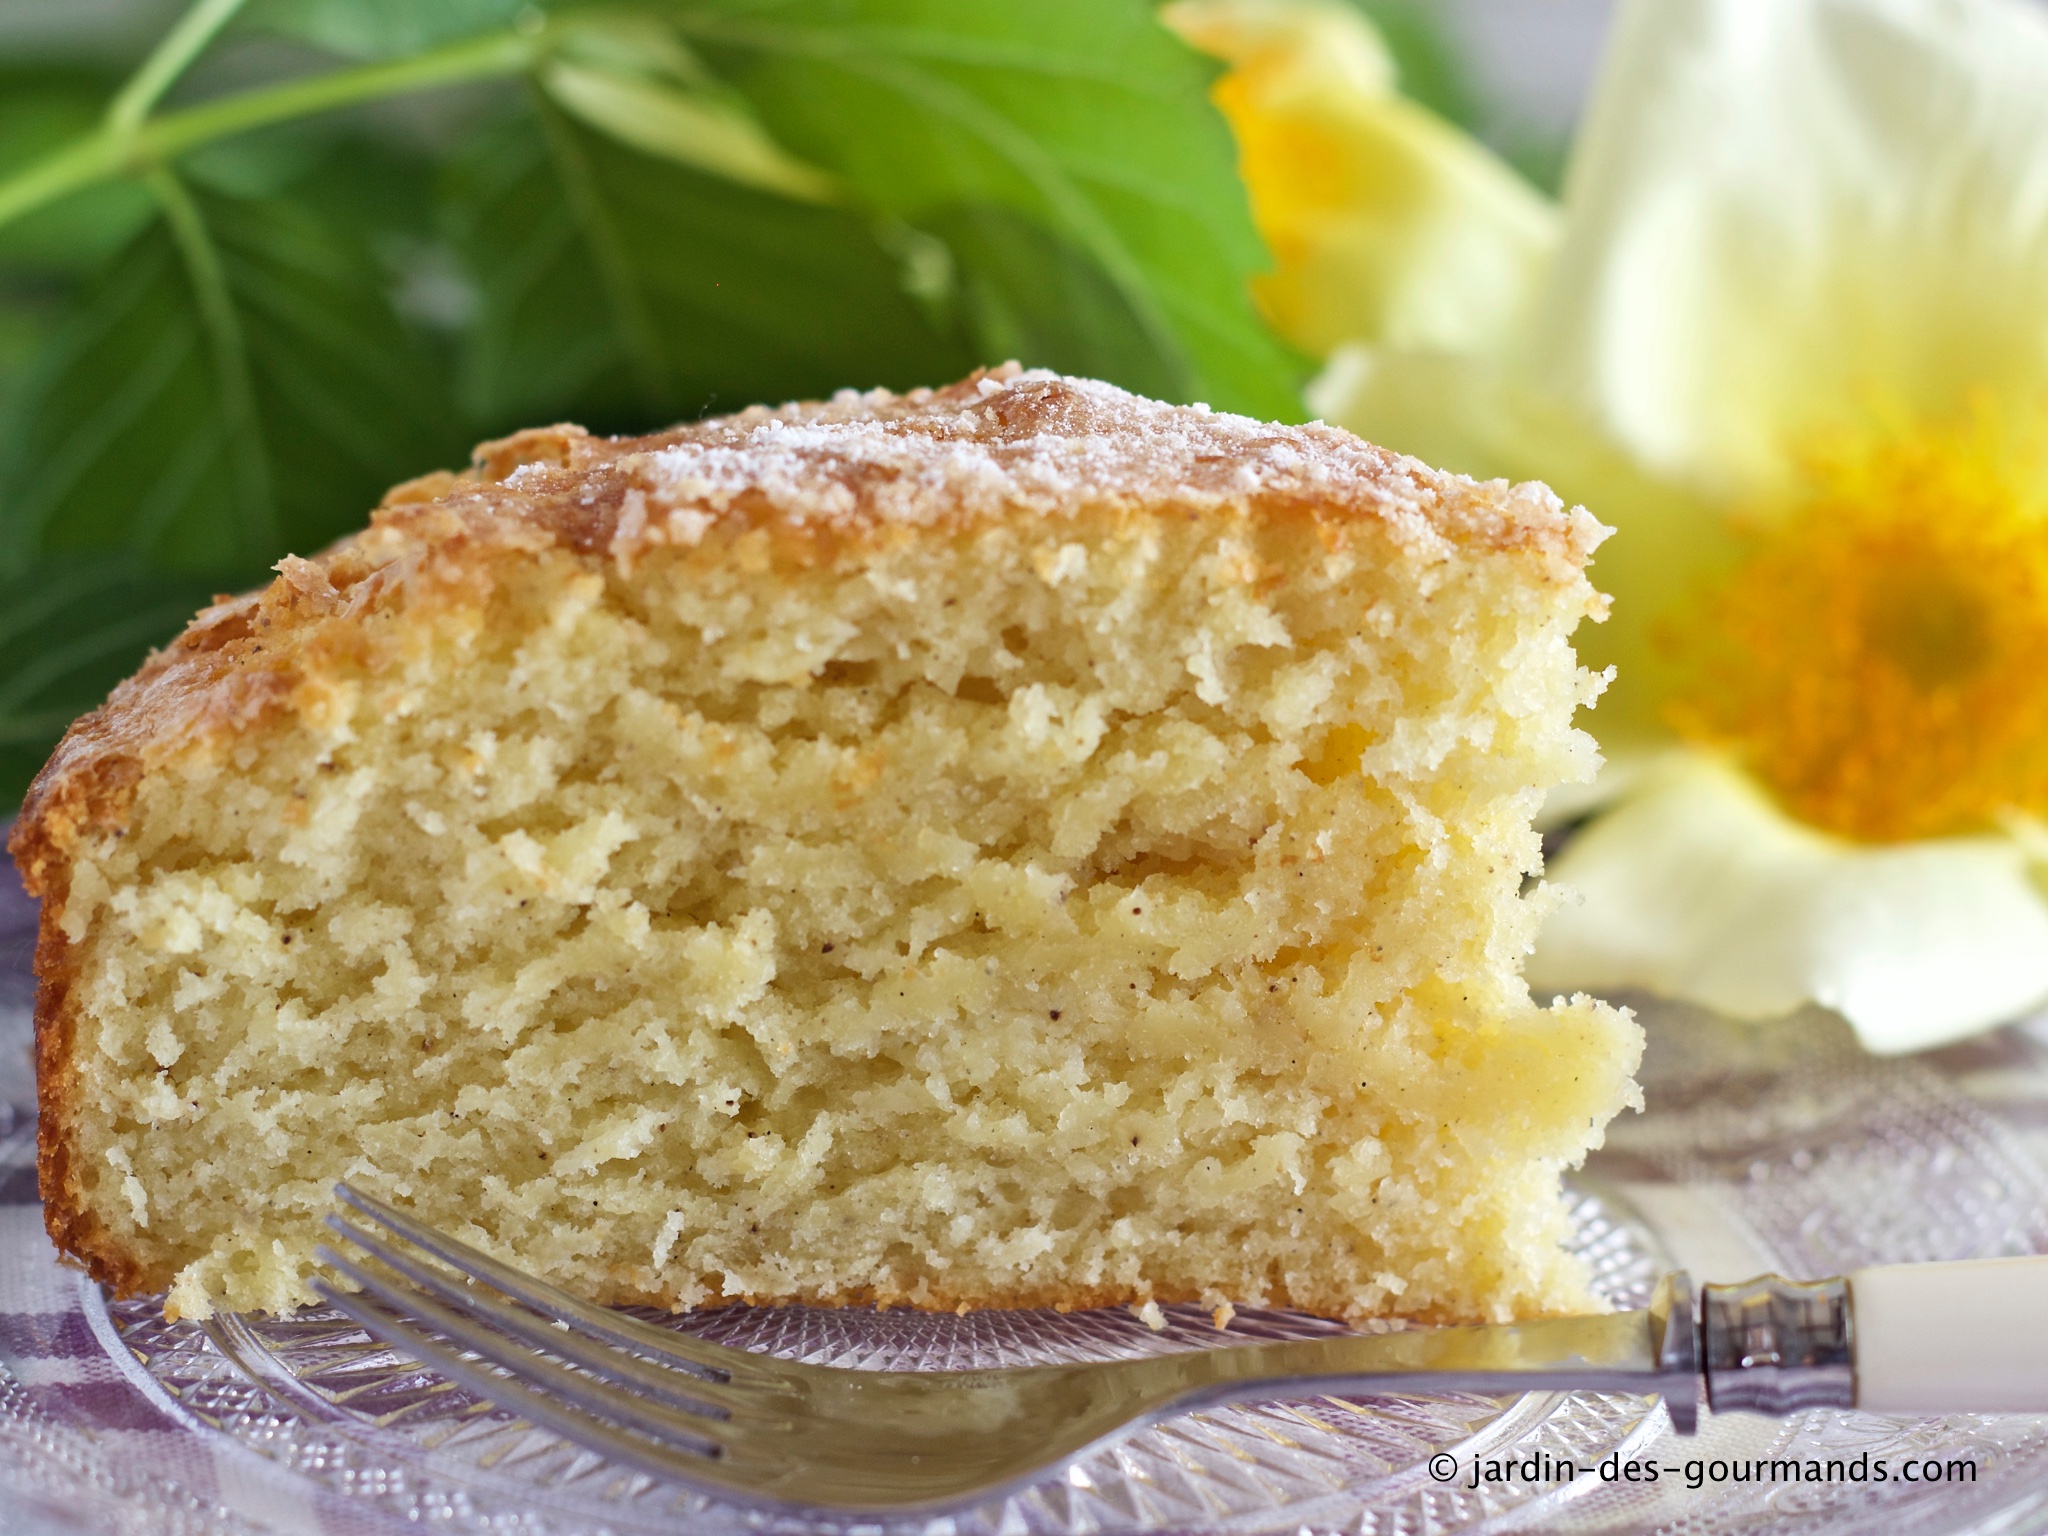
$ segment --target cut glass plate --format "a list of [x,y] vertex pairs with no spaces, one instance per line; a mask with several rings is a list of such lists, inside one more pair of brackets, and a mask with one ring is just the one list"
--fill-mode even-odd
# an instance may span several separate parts
[[[0,1531],[169,1533],[516,1533],[521,1536],[741,1531],[1002,1536],[1171,1532],[1442,1532],[1510,1529],[1716,1533],[2011,1530],[2048,1525],[2048,1417],[1956,1417],[1910,1422],[1825,1410],[1783,1422],[1710,1415],[1697,1439],[1675,1437],[1661,1409],[1634,1398],[1594,1395],[1333,1399],[1233,1407],[1172,1420],[1015,1495],[945,1520],[848,1521],[763,1515],[618,1468],[489,1406],[391,1353],[330,1312],[166,1324],[154,1299],[115,1303],[54,1260],[34,1201],[20,945],[10,945],[0,989],[0,1119]],[[1805,1278],[1882,1262],[2048,1251],[2048,1032],[2020,1026],[1922,1059],[1871,1059],[1825,1014],[1757,1030],[1666,1006],[1648,1005],[1647,1113],[1623,1118],[1572,1190],[1578,1244],[1616,1305],[1640,1305],[1659,1270],[1678,1262],[1703,1279],[1734,1280],[1768,1267]],[[731,1308],[662,1321],[745,1348],[856,1367],[942,1368],[1085,1358],[1327,1332],[1333,1325],[1295,1314],[1242,1310],[1221,1335],[1202,1309],[1170,1309],[1163,1333],[1125,1312],[948,1314]],[[1931,1458],[1955,1476],[1908,1484],[1896,1470]],[[1655,1483],[1621,1478],[1623,1463],[1660,1469]],[[1815,1482],[1784,1471],[1811,1465],[1840,1471]]]

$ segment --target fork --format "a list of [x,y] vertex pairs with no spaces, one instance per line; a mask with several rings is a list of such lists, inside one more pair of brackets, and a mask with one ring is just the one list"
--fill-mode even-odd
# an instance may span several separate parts
[[1737,1285],[1696,1287],[1682,1271],[1664,1277],[1646,1309],[1503,1325],[1441,1327],[1196,1349],[1142,1358],[963,1371],[897,1372],[817,1366],[718,1345],[568,1295],[343,1184],[335,1194],[382,1233],[335,1214],[326,1223],[360,1258],[322,1247],[318,1256],[353,1288],[316,1278],[315,1291],[372,1335],[498,1406],[624,1466],[769,1510],[935,1514],[1001,1495],[1170,1415],[1245,1399],[1581,1390],[1661,1397],[1677,1432],[1692,1434],[1700,1407],[1780,1415],[1824,1405],[1899,1412],[2048,1411],[2048,1257],[1883,1267],[1803,1284],[1768,1275]]

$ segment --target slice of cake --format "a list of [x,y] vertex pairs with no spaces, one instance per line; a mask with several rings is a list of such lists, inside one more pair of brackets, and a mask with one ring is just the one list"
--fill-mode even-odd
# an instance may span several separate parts
[[219,602],[67,737],[35,785],[12,846],[43,907],[39,1033],[42,1194],[55,1240],[122,1294],[168,1288],[176,1315],[304,1303],[320,1219],[340,1178],[592,1297],[696,1307],[730,1300],[966,1307],[1234,1300],[1340,1315],[1493,1318],[1591,1307],[1583,1267],[1564,1252],[1558,1181],[1632,1095],[1637,1029],[1593,1001],[1535,1008],[1517,970],[1540,913],[1523,892],[1542,792],[1595,763],[1571,716],[1596,691],[1567,638],[1601,602],[1581,570],[1601,530],[1542,489],[1443,476],[1327,427],[1283,428],[1012,367],[934,393],[846,395],[614,441],[553,427],[484,446],[472,470],[398,487],[364,532],[250,596]]

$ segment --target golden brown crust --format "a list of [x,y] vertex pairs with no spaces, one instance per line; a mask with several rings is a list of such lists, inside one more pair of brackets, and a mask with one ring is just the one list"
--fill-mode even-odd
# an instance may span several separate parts
[[[141,779],[164,764],[245,735],[267,717],[303,706],[326,665],[364,650],[366,620],[409,590],[417,601],[470,584],[495,559],[562,549],[625,568],[648,550],[759,530],[783,559],[826,559],[847,545],[989,518],[1242,505],[1265,517],[1309,516],[1334,539],[1347,522],[1373,521],[1409,547],[1517,549],[1558,582],[1574,581],[1604,529],[1539,486],[1475,485],[1321,425],[1289,427],[1133,397],[1111,386],[1004,366],[936,391],[845,393],[826,402],[759,408],[638,438],[597,439],[575,425],[534,429],[479,446],[466,473],[435,472],[392,489],[365,530],[312,559],[287,557],[266,589],[218,601],[67,734],[31,787],[9,845],[30,891],[42,899],[36,1031],[40,1109],[39,1175],[47,1225],[56,1244],[124,1296],[169,1283],[109,1242],[86,1207],[66,1154],[74,1108],[75,961],[61,922],[73,854],[82,839],[122,828]],[[1003,1304],[1075,1307],[1146,1299],[1125,1291],[1090,1289],[1002,1299]],[[993,1297],[933,1294],[916,1305],[983,1305]]]

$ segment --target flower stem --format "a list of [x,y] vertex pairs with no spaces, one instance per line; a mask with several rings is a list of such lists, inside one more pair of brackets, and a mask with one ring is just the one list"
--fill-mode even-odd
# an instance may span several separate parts
[[245,0],[197,0],[117,95],[106,112],[106,126],[117,135],[130,135],[142,124],[159,99],[242,6]]
[[351,68],[252,90],[152,118],[123,133],[109,123],[0,183],[0,226],[96,182],[147,171],[207,142],[259,127],[344,107],[465,81],[519,74],[531,68],[545,41],[543,33],[515,30],[486,35],[395,61]]

